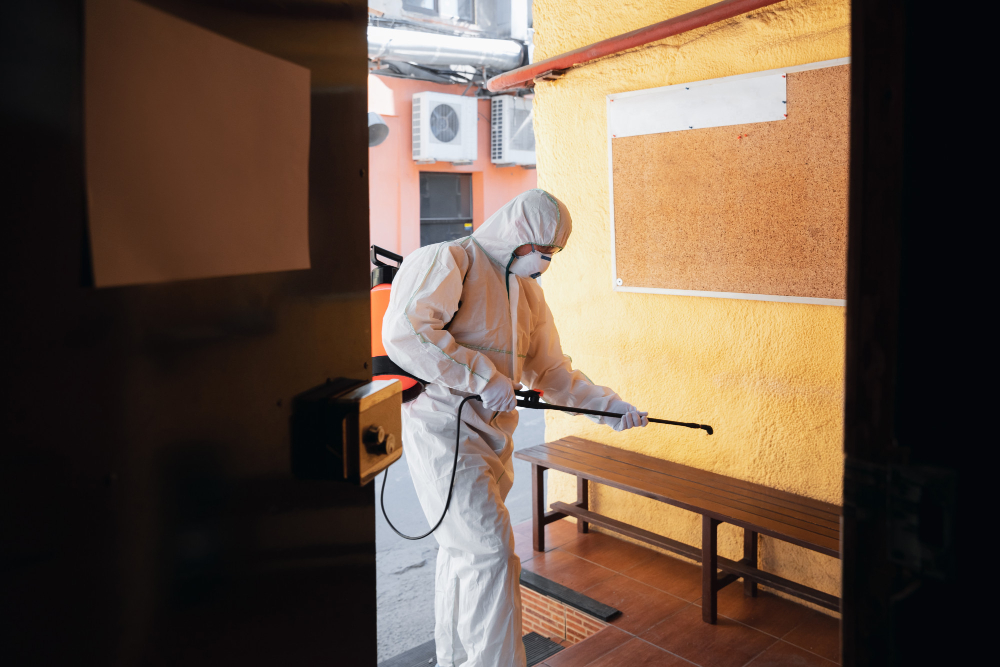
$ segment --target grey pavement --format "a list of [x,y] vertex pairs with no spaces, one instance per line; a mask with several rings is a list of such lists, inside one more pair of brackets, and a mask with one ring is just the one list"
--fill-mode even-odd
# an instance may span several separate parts
[[[396,535],[386,523],[380,508],[376,508],[376,545],[378,613],[378,659],[380,663],[432,639],[434,622],[433,601],[435,563],[438,548],[433,536],[417,541],[406,540]],[[405,459],[405,447],[403,458],[389,469],[385,500],[386,510],[396,527],[407,534],[419,534],[426,531],[429,526],[418,503]],[[530,464],[514,459],[514,484],[505,502],[514,525],[531,518],[531,501]],[[514,436],[514,451],[544,443],[544,411],[519,409],[520,421]],[[377,480],[376,492],[381,493],[383,476]]]

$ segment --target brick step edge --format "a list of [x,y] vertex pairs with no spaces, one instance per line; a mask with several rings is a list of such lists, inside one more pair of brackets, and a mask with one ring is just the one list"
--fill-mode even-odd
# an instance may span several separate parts
[[622,613],[616,609],[543,577],[533,572],[522,570],[520,578],[520,585],[605,622],[612,620]]

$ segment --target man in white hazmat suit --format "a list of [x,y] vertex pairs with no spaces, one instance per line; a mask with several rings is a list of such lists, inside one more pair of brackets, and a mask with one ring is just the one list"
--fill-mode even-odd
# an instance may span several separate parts
[[647,424],[646,413],[637,411],[610,389],[592,384],[565,356],[542,290],[535,280],[549,265],[553,254],[564,248],[572,230],[567,207],[543,190],[531,190],[512,199],[468,238],[423,247],[406,258],[393,282],[389,306],[383,320],[383,343],[390,359],[406,371],[428,382],[425,392],[403,407],[403,440],[412,477],[421,506],[432,526],[442,514],[449,493],[456,434],[456,410],[464,397],[477,393],[483,401],[469,401],[462,411],[460,445],[451,508],[434,534],[439,544],[435,584],[436,658],[441,667],[522,667],[527,663],[521,638],[520,561],[514,552],[512,527],[504,501],[513,483],[512,436],[518,422],[514,392],[517,382],[543,392],[547,402],[623,414],[623,418],[598,418],[618,430]]

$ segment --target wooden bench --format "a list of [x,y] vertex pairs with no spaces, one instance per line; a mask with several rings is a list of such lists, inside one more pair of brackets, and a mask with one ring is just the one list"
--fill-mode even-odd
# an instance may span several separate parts
[[[759,583],[828,609],[840,611],[839,598],[761,570],[757,568],[758,535],[765,535],[834,557],[840,558],[840,507],[756,484],[596,443],[578,437],[569,437],[516,452],[514,456],[532,463],[533,546],[535,551],[544,551],[544,525],[569,516],[578,518],[578,532],[585,533],[592,524],[701,562],[703,567],[702,610],[705,623],[717,623],[717,591],[739,579],[743,579],[745,595],[756,596]],[[702,544],[700,548],[685,544],[588,510],[588,485],[591,481],[660,501],[702,515]],[[543,474],[548,468],[577,476],[577,501],[573,504],[555,502],[546,513]],[[743,559],[736,561],[717,556],[717,527],[721,522],[743,527],[744,543]]]

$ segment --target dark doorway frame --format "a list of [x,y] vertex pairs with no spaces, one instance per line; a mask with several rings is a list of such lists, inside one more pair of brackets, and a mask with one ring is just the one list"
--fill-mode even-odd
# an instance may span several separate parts
[[965,45],[977,41],[971,34],[946,32],[942,14],[923,4],[898,0],[854,0],[852,7],[852,120],[845,399],[845,453],[842,604],[842,653],[844,666],[969,664],[973,646],[988,639],[976,631],[972,598],[982,588],[973,584],[972,544],[980,471],[988,473],[978,441],[986,433],[963,419],[983,414],[975,407],[985,367],[974,311],[983,307],[983,282],[972,275],[974,267],[983,265],[967,228],[976,224],[975,204],[984,205],[990,188],[977,188],[966,148],[979,145],[976,135],[983,130],[975,121],[953,124],[946,133],[931,130],[948,112],[950,100],[928,84],[945,77],[956,90],[967,86],[961,75],[975,62]]

